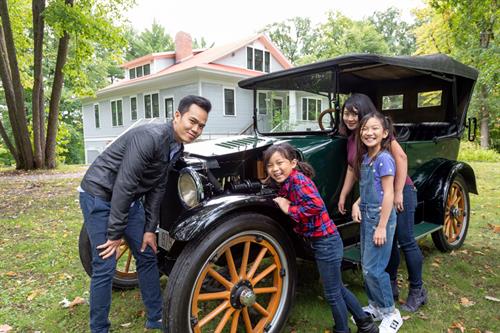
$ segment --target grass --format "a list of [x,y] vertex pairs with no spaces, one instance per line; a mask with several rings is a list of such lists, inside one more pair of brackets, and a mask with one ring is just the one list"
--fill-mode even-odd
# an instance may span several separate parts
[[[72,300],[76,297],[88,298],[89,280],[79,262],[77,245],[81,219],[76,190],[79,180],[74,178],[64,179],[53,179],[21,177],[0,177],[0,310],[0,327],[5,323],[13,327],[12,332],[88,332],[88,305],[80,305],[70,309],[63,308],[59,303],[65,298]],[[430,236],[420,242],[425,257],[424,266],[424,282],[429,291],[429,304],[416,314],[402,313],[406,320],[401,332],[446,332],[453,327],[463,327],[465,332],[500,332],[500,303],[486,299],[485,296],[500,298],[500,255],[500,234],[493,232],[489,225],[499,225],[500,209],[498,190],[500,186],[500,163],[484,162],[470,162],[476,174],[480,196],[471,195],[471,222],[465,244],[462,248],[451,253],[441,253],[433,245]],[[296,302],[287,325],[284,331],[298,333],[325,332],[332,327],[331,313],[322,296],[321,286],[313,263],[299,264],[300,270]],[[114,292],[110,318],[113,323],[113,332],[143,332],[144,313],[138,289],[124,292]],[[367,301],[362,288],[361,271],[357,270],[344,272],[344,280],[363,303]],[[406,294],[406,272],[404,266],[400,268],[400,281],[403,289],[402,295]],[[450,332],[461,332],[458,328]],[[70,173],[78,171],[71,169]]]

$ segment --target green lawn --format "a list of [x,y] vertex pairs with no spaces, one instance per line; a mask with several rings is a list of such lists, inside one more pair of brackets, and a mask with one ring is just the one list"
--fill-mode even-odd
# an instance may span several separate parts
[[[76,297],[88,298],[89,280],[79,262],[77,246],[78,235],[81,225],[81,214],[78,206],[77,193],[78,179],[13,178],[0,176],[0,327],[6,324],[15,328],[10,332],[86,332],[88,323],[88,305],[80,305],[70,309],[62,308],[59,302],[66,298],[71,301]],[[482,162],[470,162],[476,173],[480,196],[471,195],[472,211],[471,223],[465,244],[460,250],[452,253],[441,253],[433,245],[430,236],[419,243],[425,255],[424,282],[429,291],[429,304],[416,314],[402,313],[406,320],[401,332],[448,332],[449,327],[458,327],[450,332],[460,332],[459,327],[463,327],[465,332],[500,332],[500,303],[485,297],[500,298],[500,233],[494,233],[488,224],[500,225],[500,163]],[[329,308],[323,299],[317,274],[310,274],[311,270],[315,272],[314,263],[301,263],[296,304],[284,332],[324,332],[331,328],[332,322]],[[143,332],[144,314],[138,290],[114,293],[111,316],[114,332]],[[366,301],[362,288],[361,271],[345,271],[344,280],[362,301]],[[403,266],[399,276],[406,295],[406,273]],[[79,172],[78,168],[69,168],[66,173]]]

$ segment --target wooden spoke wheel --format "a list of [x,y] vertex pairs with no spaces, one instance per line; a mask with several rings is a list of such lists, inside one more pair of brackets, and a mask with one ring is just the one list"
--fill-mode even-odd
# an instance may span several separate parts
[[[132,253],[127,244],[123,239],[118,251],[117,256],[117,265],[114,277],[113,278],[113,288],[122,290],[125,289],[131,289],[138,286],[138,280],[135,263]],[[79,254],[81,262],[86,272],[90,276],[92,276],[92,267],[91,263],[92,259],[90,242],[85,227],[82,225],[79,238]]]
[[[327,109],[322,111],[319,116],[318,119],[318,124],[321,130],[323,131],[331,129],[333,129],[335,124],[335,110],[336,109],[332,108],[331,109]],[[325,119],[325,116],[329,116],[327,117]]]
[[465,181],[461,175],[457,175],[451,183],[448,189],[444,205],[443,228],[432,235],[435,245],[442,251],[449,251],[460,247],[463,243],[465,239],[468,227],[470,215],[469,214],[470,209],[469,194]]
[[[208,234],[188,245],[178,259],[169,278],[165,300],[164,318],[168,318],[168,332],[191,332],[195,333],[210,332],[280,332],[284,325],[291,306],[295,285],[294,277],[296,270],[291,242],[285,232],[272,220],[265,216],[254,214],[243,214],[226,220]],[[182,299],[188,299],[187,305],[182,304]]]

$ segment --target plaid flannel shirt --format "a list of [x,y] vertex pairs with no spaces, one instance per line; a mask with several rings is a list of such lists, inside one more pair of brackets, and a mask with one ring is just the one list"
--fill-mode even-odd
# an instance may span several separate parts
[[290,175],[283,183],[279,191],[278,195],[287,198],[290,202],[288,214],[296,224],[294,227],[294,231],[303,236],[308,238],[312,238],[326,236],[332,234],[336,231],[336,227],[332,219],[330,218],[325,205],[315,185],[312,180],[300,172],[294,169]]

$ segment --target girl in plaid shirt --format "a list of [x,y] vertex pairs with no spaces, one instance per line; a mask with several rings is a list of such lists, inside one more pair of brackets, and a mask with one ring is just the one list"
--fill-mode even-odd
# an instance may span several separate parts
[[264,154],[264,163],[271,181],[279,186],[278,197],[274,199],[282,211],[290,217],[294,223],[294,231],[300,235],[309,239],[323,284],[325,297],[330,306],[335,324],[333,331],[340,333],[350,332],[348,325],[348,311],[352,314],[355,320],[359,333],[378,333],[378,328],[374,323],[371,316],[366,314],[356,298],[343,284],[341,276],[341,264],[343,256],[343,245],[342,240],[333,221],[329,216],[324,203],[315,185],[310,178],[315,174],[310,165],[304,162],[298,161],[294,148],[286,142],[269,147]]

